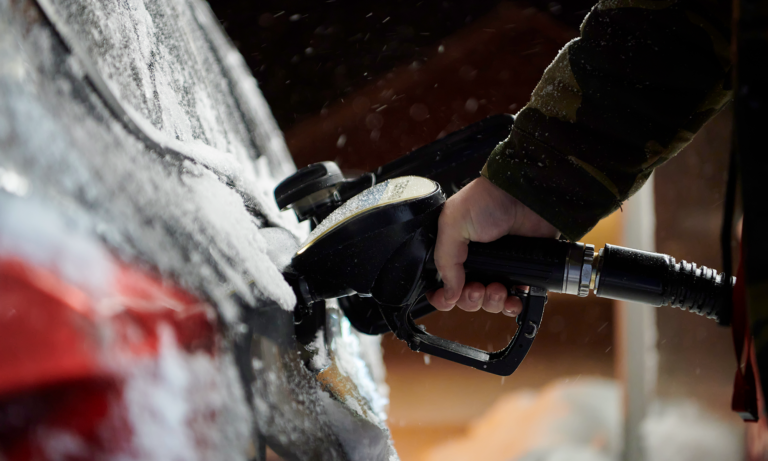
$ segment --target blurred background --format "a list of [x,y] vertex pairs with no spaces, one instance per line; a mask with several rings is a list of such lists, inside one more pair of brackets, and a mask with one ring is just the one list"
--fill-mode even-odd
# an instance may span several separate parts
[[[591,0],[510,2],[492,0],[363,2],[339,0],[248,1],[244,0],[210,0],[213,10],[248,63],[283,132],[297,167],[330,159],[349,172],[370,170],[462,127],[496,113],[516,113],[524,106],[541,75],[563,45],[578,35],[578,26],[595,2]],[[542,330],[524,365],[512,376],[505,379],[410,351],[389,333],[383,340],[391,399],[389,425],[402,460],[449,459],[456,442],[493,449],[477,432],[498,413],[493,408],[515,408],[514,396],[525,396],[531,403],[580,382],[607,383],[606,405],[614,405],[613,381],[594,381],[594,377],[613,380],[617,369],[614,305],[611,300],[550,295]],[[719,233],[727,168],[731,114],[727,109],[708,124],[681,154],[657,171],[654,185],[657,251],[720,269]],[[711,321],[671,308],[657,309],[658,401],[691,401],[717,421],[738,435],[744,423],[729,410],[735,362],[730,332]],[[424,321],[429,331],[485,349],[499,349],[507,343],[514,331],[514,321],[498,315],[455,312],[434,314]],[[620,211],[603,221],[584,241],[601,248],[606,242],[621,244],[624,215]],[[512,439],[543,414],[534,405],[500,423]],[[515,451],[484,453],[484,459],[517,459]]]

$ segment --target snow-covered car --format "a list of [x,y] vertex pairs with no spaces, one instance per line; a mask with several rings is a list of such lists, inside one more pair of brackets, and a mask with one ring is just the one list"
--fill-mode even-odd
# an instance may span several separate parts
[[378,338],[356,334],[336,305],[328,303],[325,326],[309,346],[300,345],[293,336],[294,294],[279,272],[308,231],[291,214],[278,212],[272,193],[277,182],[295,170],[280,133],[252,76],[203,0],[132,0],[119,3],[90,0],[0,0],[0,460],[114,459],[169,460],[264,459],[267,445],[285,459],[397,459],[385,424],[387,396]]

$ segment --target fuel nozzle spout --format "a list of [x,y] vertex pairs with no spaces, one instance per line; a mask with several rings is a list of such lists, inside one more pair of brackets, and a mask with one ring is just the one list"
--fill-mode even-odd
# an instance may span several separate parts
[[592,288],[597,296],[614,299],[638,302],[655,306],[668,305],[676,307],[714,319],[718,319],[723,308],[730,305],[731,288],[735,283],[735,277],[731,277],[730,286],[724,283],[725,275],[713,269],[684,261],[678,262],[672,257],[668,255],[637,250],[607,244],[597,255],[594,281]]

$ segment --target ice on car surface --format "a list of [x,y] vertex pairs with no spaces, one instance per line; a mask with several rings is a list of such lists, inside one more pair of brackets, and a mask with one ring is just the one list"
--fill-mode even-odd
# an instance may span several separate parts
[[[330,305],[324,341],[316,345],[331,364],[323,371],[346,383],[343,392],[303,364],[308,352],[293,340],[291,314],[296,299],[279,271],[308,232],[289,213],[279,213],[271,193],[278,181],[295,170],[282,137],[252,76],[205,3],[197,0],[154,0],[122,2],[47,0],[19,2],[0,0],[0,192],[5,206],[0,221],[0,251],[69,274],[73,263],[84,273],[66,279],[79,287],[99,282],[99,260],[76,250],[78,244],[156,273],[215,306],[222,334],[217,359],[210,363],[195,355],[180,357],[172,332],[158,330],[161,346],[157,363],[124,370],[128,402],[135,415],[133,438],[145,459],[248,459],[262,439],[284,456],[299,459],[396,459],[384,421],[386,398],[379,346],[346,330],[339,310]],[[217,427],[205,429],[228,443],[214,443],[205,451],[194,450],[190,433],[170,431],[193,414],[195,404],[217,414]],[[88,75],[95,68],[110,93],[140,129],[161,145],[185,154],[183,162],[152,150],[113,115],[109,100]],[[52,459],[83,443],[64,434],[53,434],[44,441]],[[182,391],[198,385],[222,389],[202,400]],[[61,223],[74,222],[77,236],[71,236]],[[59,252],[49,251],[65,236],[66,242]],[[84,55],[72,52],[72,39]]]

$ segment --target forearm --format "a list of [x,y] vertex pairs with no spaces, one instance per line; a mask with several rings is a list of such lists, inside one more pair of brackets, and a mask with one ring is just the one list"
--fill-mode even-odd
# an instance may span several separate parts
[[599,2],[582,25],[581,37],[569,43],[545,72],[529,103],[518,115],[510,137],[492,152],[482,174],[529,207],[571,239],[579,239],[603,217],[611,213],[642,186],[653,170],[680,151],[703,125],[727,103],[731,95],[728,89],[730,65],[727,29],[678,3],[668,2],[614,0]]

